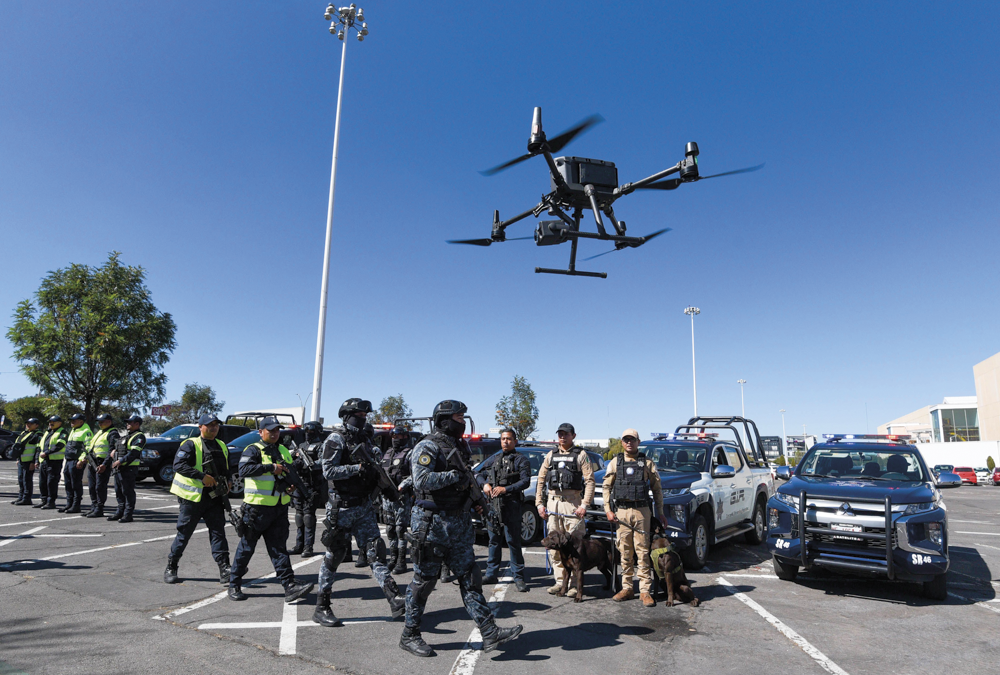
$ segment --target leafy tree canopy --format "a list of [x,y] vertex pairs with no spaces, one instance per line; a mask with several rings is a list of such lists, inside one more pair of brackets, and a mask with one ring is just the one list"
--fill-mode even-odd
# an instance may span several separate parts
[[495,420],[498,426],[505,426],[513,428],[517,433],[518,439],[530,439],[537,430],[537,423],[539,412],[536,402],[536,396],[531,386],[524,377],[515,375],[511,384],[511,394],[502,398],[497,404]]
[[[413,417],[413,413],[411,409],[405,401],[402,393],[395,396],[390,396],[383,398],[376,411],[372,412],[371,419],[372,424],[395,424],[396,420],[403,418],[408,418]],[[407,424],[407,429],[411,426]]]

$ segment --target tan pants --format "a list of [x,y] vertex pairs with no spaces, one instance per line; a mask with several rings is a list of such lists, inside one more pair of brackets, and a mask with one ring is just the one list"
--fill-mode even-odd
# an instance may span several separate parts
[[617,530],[617,545],[621,557],[622,575],[622,589],[633,589],[633,578],[635,574],[634,556],[638,558],[638,572],[640,592],[652,593],[652,583],[651,564],[649,554],[649,535],[652,515],[649,507],[635,508],[620,508],[615,511],[615,515],[619,520],[647,533],[646,535],[641,535],[626,527],[620,525]]
[[[582,502],[582,491],[566,490],[560,493],[550,493],[547,498],[547,509],[549,513],[547,527],[549,532],[556,531],[571,533],[583,525],[583,521],[575,516],[568,518],[551,514],[572,515]],[[564,567],[561,561],[561,555],[558,551],[548,550],[549,560],[553,570],[553,576],[556,583],[561,584],[563,576]]]

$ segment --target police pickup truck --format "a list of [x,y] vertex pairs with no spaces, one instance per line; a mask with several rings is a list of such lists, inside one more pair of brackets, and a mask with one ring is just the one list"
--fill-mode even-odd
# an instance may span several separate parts
[[949,565],[946,509],[938,489],[961,486],[961,478],[944,471],[935,479],[915,446],[907,444],[908,436],[898,436],[827,434],[824,442],[814,445],[793,470],[779,466],[776,477],[783,483],[767,504],[769,527],[767,542],[777,577],[792,582],[800,569],[821,568],[835,572],[884,577],[922,583],[924,596],[941,601],[947,597],[946,575]]
[[[766,529],[765,506],[773,490],[773,480],[761,447],[759,434],[754,421],[740,417],[694,417],[670,434],[653,434],[652,440],[641,444],[638,450],[657,465],[664,496],[664,513],[668,519],[667,535],[679,550],[686,569],[695,570],[704,566],[711,546],[742,534],[750,545],[763,543]],[[597,521],[590,528],[597,532],[606,526],[600,489],[604,471],[595,473],[598,490],[593,515]]]

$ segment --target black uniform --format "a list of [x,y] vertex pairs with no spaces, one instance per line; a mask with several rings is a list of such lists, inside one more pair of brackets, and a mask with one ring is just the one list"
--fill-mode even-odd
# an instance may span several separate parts
[[488,482],[492,487],[506,487],[506,494],[490,500],[495,509],[498,505],[503,533],[492,526],[492,522],[488,528],[489,548],[485,578],[497,577],[502,560],[501,537],[504,533],[510,553],[510,563],[511,573],[514,578],[523,580],[524,570],[524,560],[521,548],[521,527],[523,492],[530,484],[531,469],[529,459],[515,450],[504,452],[489,457],[478,472],[481,484]]
[[[209,495],[213,488],[203,487],[199,502],[178,496],[179,510],[177,525],[177,534],[172,544],[168,560],[175,568],[200,520],[204,520],[208,529],[212,555],[221,570],[229,571],[229,546],[224,529],[226,524],[227,496],[215,497]],[[194,439],[188,439],[181,444],[175,456],[173,467],[176,474],[195,480],[202,480],[207,473],[195,469],[196,453]],[[204,453],[211,452],[212,464],[211,474],[218,482],[227,481],[230,474],[227,447],[221,440],[202,440]],[[208,457],[203,454],[203,469],[209,469]]]
[[121,520],[125,522],[131,521],[136,506],[136,493],[135,489],[138,466],[130,463],[137,461],[140,457],[146,441],[145,435],[139,430],[121,435],[115,447],[115,461],[119,461],[120,465],[115,476],[115,491],[117,506],[115,513],[108,517],[108,520]]
[[393,438],[393,445],[387,450],[381,462],[388,475],[400,490],[398,503],[383,497],[383,511],[386,515],[386,534],[388,539],[389,555],[387,566],[398,574],[405,571],[405,565],[407,545],[405,534],[408,527],[413,501],[410,455],[412,449],[407,442],[399,443]]
[[[300,444],[293,454],[294,460],[293,465],[305,484],[313,491],[311,500],[298,489],[293,495],[292,502],[295,509],[296,537],[295,547],[288,553],[298,554],[302,553],[309,554],[313,553],[317,521],[316,516],[317,509],[324,508],[328,498],[328,489],[327,482],[323,475],[320,452],[323,444],[321,441],[316,443]],[[311,468],[303,457],[306,453],[312,464]]]

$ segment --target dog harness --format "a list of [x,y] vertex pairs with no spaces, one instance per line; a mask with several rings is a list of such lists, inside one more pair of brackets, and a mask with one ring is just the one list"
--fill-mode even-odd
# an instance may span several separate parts
[[[659,564],[659,558],[671,552],[674,549],[669,545],[666,547],[655,549],[650,552],[650,556],[652,561],[654,572],[658,578],[662,578],[661,567]],[[669,574],[673,574],[684,570],[682,564],[678,564],[675,568],[665,571]]]

